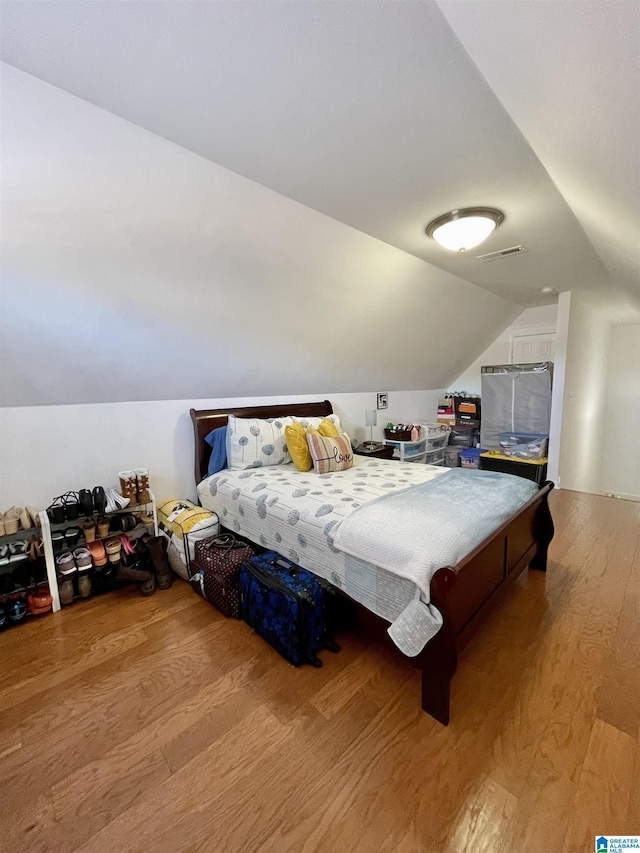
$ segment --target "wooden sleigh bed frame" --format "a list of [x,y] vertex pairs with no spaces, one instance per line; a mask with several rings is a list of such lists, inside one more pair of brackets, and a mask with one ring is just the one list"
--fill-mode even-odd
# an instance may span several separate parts
[[[554,484],[546,481],[539,491],[506,522],[488,537],[470,554],[454,566],[442,567],[434,573],[430,586],[432,603],[442,613],[444,624],[436,636],[429,642],[417,659],[422,671],[422,709],[446,726],[450,716],[450,685],[457,666],[457,651],[483,620],[495,595],[514,581],[527,566],[540,571],[546,571],[548,548],[555,532],[547,498]],[[228,416],[267,418],[289,415],[301,417],[323,417],[333,412],[331,402],[317,402],[209,410],[190,410],[195,434],[195,474],[196,484],[206,477],[210,450],[204,439],[214,428],[226,425]]]

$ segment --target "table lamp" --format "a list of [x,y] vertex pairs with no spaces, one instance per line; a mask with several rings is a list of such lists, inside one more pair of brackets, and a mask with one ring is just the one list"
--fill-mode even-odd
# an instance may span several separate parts
[[364,443],[364,447],[370,449],[374,448],[376,444],[373,440],[372,435],[373,427],[377,425],[377,414],[376,410],[365,410],[365,420],[366,426],[370,427],[370,441]]

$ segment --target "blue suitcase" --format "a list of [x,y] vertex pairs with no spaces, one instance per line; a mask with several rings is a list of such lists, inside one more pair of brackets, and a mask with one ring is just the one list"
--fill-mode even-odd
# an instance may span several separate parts
[[316,654],[321,648],[336,652],[340,650],[333,640],[332,629],[337,592],[330,584],[273,551],[266,551],[241,564],[239,577],[240,617],[288,661],[295,666],[305,663],[318,667],[323,664]]

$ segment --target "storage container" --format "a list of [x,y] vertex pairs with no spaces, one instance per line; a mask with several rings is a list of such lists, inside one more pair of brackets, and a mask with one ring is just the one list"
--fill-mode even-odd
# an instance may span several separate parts
[[463,448],[458,446],[450,445],[445,448],[444,460],[444,464],[446,467],[453,468],[459,467],[460,463],[460,453]]
[[425,456],[425,463],[427,464],[440,466],[444,465],[445,452],[446,448],[442,447],[433,451],[428,451]]
[[480,448],[467,448],[460,451],[460,463],[461,467],[475,469],[479,468],[479,462],[480,454],[485,451]]
[[456,426],[451,429],[449,440],[449,444],[460,448],[469,448],[474,446],[476,438],[476,431],[474,428],[465,426]]
[[480,454],[480,469],[510,474],[531,480],[541,485],[547,480],[547,459],[533,460],[525,460],[501,455],[498,451],[486,451]]
[[393,447],[394,451],[394,459],[404,462],[425,462],[426,446],[427,442],[424,438],[416,442],[406,441],[396,441],[385,438],[383,442],[384,445]]
[[548,435],[544,434],[528,433],[513,433],[503,432],[498,435],[500,447],[500,452],[506,456],[511,456],[523,459],[540,459],[546,456],[548,440]]

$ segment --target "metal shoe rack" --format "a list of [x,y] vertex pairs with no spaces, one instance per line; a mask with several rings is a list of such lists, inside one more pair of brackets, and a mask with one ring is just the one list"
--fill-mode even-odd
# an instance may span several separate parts
[[[71,527],[78,526],[77,521],[87,516],[81,516],[76,520],[67,520],[63,522],[52,524],[46,511],[42,511],[39,515],[40,519],[49,587],[53,599],[52,612],[60,611],[61,606],[58,588],[55,557],[51,533],[55,531],[62,531]],[[107,518],[127,513],[143,511],[152,512],[154,536],[158,535],[157,513],[155,496],[150,492],[151,502],[144,504],[138,504],[132,507],[127,507],[109,512],[99,513]],[[126,534],[134,538],[148,529],[141,524]],[[96,537],[96,541],[103,541],[113,537],[122,531],[112,531],[104,537]],[[85,546],[85,540],[82,535],[70,550]],[[93,513],[93,517],[97,517],[98,513]]]

